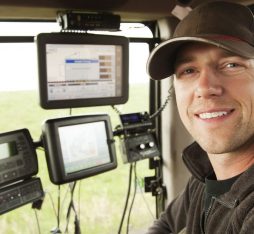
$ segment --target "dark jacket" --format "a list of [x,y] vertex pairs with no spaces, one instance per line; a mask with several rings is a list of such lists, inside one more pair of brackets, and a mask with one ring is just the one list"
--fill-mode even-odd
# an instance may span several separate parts
[[178,196],[174,201],[170,203],[165,212],[161,214],[160,218],[154,222],[153,226],[148,230],[147,234],[163,234],[178,233],[199,234],[203,233],[210,234],[254,234],[254,165],[239,176],[232,186],[230,190],[217,198],[213,197],[211,204],[208,210],[208,214],[204,214],[205,182],[205,177],[213,172],[211,164],[206,153],[201,149],[197,143],[194,143],[186,148],[183,154],[183,160],[190,171],[192,175],[183,193]]

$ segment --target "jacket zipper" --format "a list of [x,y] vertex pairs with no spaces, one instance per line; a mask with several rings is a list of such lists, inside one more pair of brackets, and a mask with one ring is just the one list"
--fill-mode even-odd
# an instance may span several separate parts
[[205,234],[206,227],[207,221],[208,216],[210,212],[214,202],[216,198],[213,196],[211,199],[210,205],[209,206],[206,212],[205,211],[204,225],[203,230],[202,228],[202,233]]
[[206,232],[207,219],[214,203],[216,201],[221,204],[221,205],[231,209],[235,208],[239,203],[239,201],[237,200],[233,201],[235,202],[229,203],[224,202],[217,198],[213,196],[212,196],[210,204],[206,212],[205,211],[204,226],[202,230],[202,234],[205,234]]

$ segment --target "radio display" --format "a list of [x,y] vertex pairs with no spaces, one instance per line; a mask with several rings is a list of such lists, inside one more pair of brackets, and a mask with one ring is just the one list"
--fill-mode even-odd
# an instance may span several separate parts
[[8,158],[13,156],[18,155],[18,153],[17,146],[15,141],[13,141],[9,142],[0,144],[0,159],[3,159]]

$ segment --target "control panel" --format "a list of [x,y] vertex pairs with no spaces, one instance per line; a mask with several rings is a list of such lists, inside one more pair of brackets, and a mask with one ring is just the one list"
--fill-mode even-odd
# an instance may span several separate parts
[[119,136],[121,141],[123,163],[131,163],[143,159],[156,157],[160,156],[160,152],[155,138],[153,129],[152,127],[153,125],[149,115],[147,112],[138,112],[140,113],[121,114],[120,119],[122,124],[121,128],[118,128],[114,133],[115,136]]
[[0,186],[8,184],[12,182],[27,178],[38,173],[38,165],[37,158],[35,150],[31,136],[27,129],[22,129],[0,134]]
[[145,113],[136,113],[124,114],[120,115],[120,119],[122,124],[122,127],[126,134],[127,133],[132,133],[143,132],[147,129],[152,127],[152,123],[149,117],[148,113],[144,112]]
[[41,182],[39,178],[32,178],[28,180],[13,184],[10,186],[0,189],[0,214],[2,214],[26,204],[38,200],[44,196],[44,192],[43,191]]
[[123,162],[125,163],[129,162],[129,163],[148,158],[152,158],[157,156],[161,156],[159,150],[155,141],[155,139],[152,133],[147,133],[147,132],[142,134],[127,137],[127,138],[123,139],[122,145],[123,153]]

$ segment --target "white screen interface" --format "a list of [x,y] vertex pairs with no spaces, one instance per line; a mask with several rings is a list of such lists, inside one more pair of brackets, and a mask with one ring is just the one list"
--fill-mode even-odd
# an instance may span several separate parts
[[121,89],[122,91],[122,47],[119,45],[97,45],[65,44],[46,44],[47,75],[48,101],[57,100],[82,99],[97,98],[122,96]]
[[59,131],[60,141],[63,159],[65,171],[66,175],[67,174],[102,165],[111,162],[110,157],[105,128],[105,123],[103,120],[98,122],[88,123],[61,127],[57,130]]
[[3,159],[8,158],[19,154],[18,153],[16,142],[12,141],[13,142],[4,143],[0,144],[0,160]]

